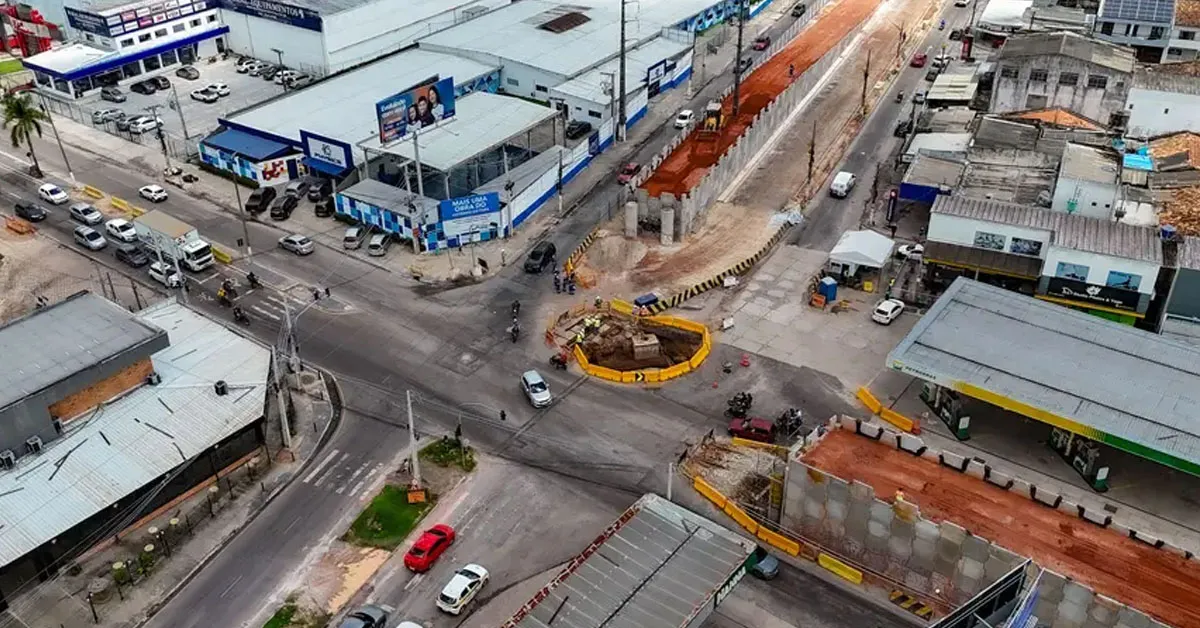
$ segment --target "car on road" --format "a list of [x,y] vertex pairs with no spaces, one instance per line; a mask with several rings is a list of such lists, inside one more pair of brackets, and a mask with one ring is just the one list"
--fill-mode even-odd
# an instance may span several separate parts
[[455,540],[456,534],[453,528],[444,524],[437,524],[422,533],[422,534],[405,555],[403,560],[405,567],[416,573],[422,573],[428,571],[438,559]]
[[182,278],[172,265],[168,262],[163,262],[155,261],[149,265],[148,273],[151,278],[168,288],[174,288],[179,287],[182,283]]
[[896,253],[897,257],[909,260],[922,260],[924,248],[922,244],[907,244],[899,247]]
[[245,208],[247,212],[254,214],[259,214],[266,210],[273,202],[276,198],[278,193],[274,187],[268,186],[264,186],[256,189],[252,192],[246,202]]
[[113,108],[107,108],[94,111],[91,116],[93,124],[100,125],[112,121],[116,121],[124,118],[126,114],[121,110]]
[[729,422],[728,433],[734,437],[766,443],[774,443],[776,438],[776,431],[774,423],[765,419],[754,417],[735,417]]
[[365,605],[346,615],[338,625],[338,628],[388,628],[387,625],[390,609],[375,605]]
[[802,17],[806,13],[807,9],[807,5],[803,3],[799,3],[792,7],[791,16],[797,18]]
[[301,256],[312,254],[315,249],[315,243],[309,238],[305,236],[297,234],[293,234],[281,237],[278,241],[280,248]]
[[912,99],[913,104],[923,104],[926,100],[926,96],[925,92],[918,91],[913,93]]
[[314,205],[314,212],[315,216],[321,218],[334,216],[335,212],[335,203],[333,197],[325,196],[316,201]]
[[848,197],[856,183],[856,176],[852,173],[845,171],[840,171],[835,176],[831,182],[829,190],[831,196],[838,198],[844,198]]
[[100,94],[101,99],[105,101],[120,103],[126,102],[127,97],[117,86],[106,86],[101,89]]
[[138,192],[140,197],[155,203],[161,202],[167,200],[168,194],[166,190],[160,186],[155,184],[151,184],[139,188]]
[[271,219],[279,221],[288,219],[298,204],[298,198],[291,195],[285,194],[277,197],[270,207],[269,214]]
[[90,204],[84,203],[79,203],[69,206],[68,213],[71,218],[86,225],[91,226],[98,224],[104,220],[103,214]]
[[16,216],[30,222],[39,222],[45,220],[48,216],[48,212],[43,208],[35,203],[23,202],[19,202],[14,205],[14,209]]
[[616,180],[618,184],[624,185],[630,182],[640,169],[640,165],[634,162],[630,162],[623,165],[618,172]]
[[682,129],[686,128],[694,122],[695,118],[694,110],[684,109],[679,112],[676,117],[674,123],[674,127],[677,129]]
[[748,57],[742,57],[737,63],[736,72],[740,74],[744,72],[750,68],[753,64],[753,60]]
[[567,126],[565,132],[566,139],[577,139],[589,135],[592,131],[592,126],[589,122],[577,120],[570,122]]
[[153,82],[149,80],[142,81],[136,82],[129,86],[130,91],[131,91],[145,95],[150,95],[154,93],[158,90],[157,85]]
[[88,226],[80,225],[74,228],[74,240],[79,244],[91,250],[96,251],[104,248],[107,244],[105,238],[97,231]]
[[437,607],[444,612],[454,615],[460,615],[465,607],[478,593],[486,584],[489,578],[489,572],[483,567],[476,564],[469,564],[455,572],[451,579],[442,590],[437,599]]
[[118,218],[107,221],[105,225],[105,231],[107,235],[115,240],[130,243],[136,242],[138,238],[136,230],[131,222],[124,219]]
[[923,52],[919,52],[914,54],[910,62],[910,66],[916,68],[921,68],[925,66],[928,60],[928,55]]
[[893,133],[897,137],[903,137],[912,132],[913,125],[912,121],[906,119],[898,122]]
[[766,35],[760,35],[753,40],[752,49],[756,51],[762,51],[767,49],[771,43],[771,38]]
[[149,255],[140,247],[133,244],[126,244],[122,245],[118,245],[115,251],[115,258],[120,261],[134,268],[139,268],[146,265],[150,262]]
[[953,6],[960,8],[964,8],[968,6],[968,1],[970,0],[955,0],[953,4],[955,5]]
[[762,580],[771,580],[778,576],[779,570],[779,561],[762,547],[758,547],[755,552],[756,562],[750,570],[751,575]]
[[936,67],[934,67],[927,71],[925,78],[926,81],[931,82],[935,81],[940,74],[941,70]]
[[872,320],[877,323],[884,325],[890,325],[903,311],[905,306],[903,302],[897,299],[885,299],[876,304],[871,316]]
[[66,204],[70,199],[67,193],[55,184],[48,183],[41,185],[38,189],[38,196],[45,201],[56,205]]
[[311,186],[311,182],[306,179],[301,178],[292,181],[287,184],[285,188],[285,194],[296,197],[297,199],[304,198],[307,194]]
[[190,91],[190,95],[191,99],[201,102],[208,103],[214,103],[218,101],[219,97],[217,93],[210,91],[207,88]]
[[963,31],[960,29],[953,29],[948,36],[949,40],[954,41],[960,41],[963,36]]
[[147,116],[129,124],[128,128],[129,132],[138,134],[154,130],[162,126],[163,122],[161,118],[155,118]]
[[218,82],[219,83],[210,83],[203,89],[215,93],[220,97],[225,97],[230,95],[231,91],[227,84]]
[[196,68],[190,65],[185,65],[177,70],[175,73],[178,77],[188,80],[196,80],[200,78],[200,73]]
[[524,271],[528,273],[539,273],[547,267],[555,263],[556,252],[556,248],[553,242],[547,241],[540,242],[531,249],[523,265]]
[[540,373],[536,370],[531,369],[522,374],[520,384],[522,390],[534,408],[543,408],[549,406],[553,401],[549,386]]

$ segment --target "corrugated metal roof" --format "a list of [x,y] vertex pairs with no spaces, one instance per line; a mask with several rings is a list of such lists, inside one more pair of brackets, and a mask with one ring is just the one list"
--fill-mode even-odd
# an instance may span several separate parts
[[502,626],[506,628],[545,628],[552,625],[557,628],[679,628],[711,606],[713,596],[728,582],[756,549],[756,543],[656,495],[648,494],[640,499]]
[[965,164],[963,160],[948,159],[926,154],[917,154],[905,172],[903,182],[918,185],[954,188],[961,178],[965,168]]
[[1200,270],[1200,237],[1190,236],[1184,236],[1179,246],[1177,262],[1179,267],[1195,270]]
[[[1132,87],[1146,90],[1195,95],[1200,95],[1200,77],[1180,73],[1168,68],[1160,69],[1156,66],[1140,66],[1135,70]],[[1195,0],[1199,5],[1200,0]],[[1175,64],[1164,64],[1170,66]]]
[[1055,32],[1018,35],[1009,37],[999,51],[997,57],[1000,61],[1021,57],[1032,57],[1048,55],[1064,55],[1124,73],[1132,73],[1137,61],[1133,50],[1105,42],[1088,38],[1079,34],[1066,32]]
[[89,292],[81,292],[61,301],[14,320],[0,328],[0,351],[4,364],[0,371],[0,409],[5,407],[77,373],[161,336],[161,331],[141,322],[131,313],[106,299]]
[[[154,368],[162,377],[161,385],[143,386],[97,410],[92,416],[73,420],[64,436],[48,444],[41,454],[21,457],[15,469],[0,473],[0,566],[10,563],[147,484],[154,482],[187,460],[262,416],[267,387],[269,350],[176,303],[168,302],[142,311],[136,316],[140,322],[166,330],[172,346],[153,355]],[[225,379],[230,389],[226,396],[215,395],[214,382]]]
[[1163,260],[1161,243],[1154,229],[1042,209],[1025,205],[957,196],[939,196],[933,206],[931,212],[997,223],[1042,229],[1053,232],[1053,244],[1058,247],[1161,264]]
[[964,382],[1146,447],[1200,465],[1200,348],[1188,346],[1136,328],[964,278],[958,278],[888,356],[888,364],[936,376],[945,384]]
[[1063,151],[1059,175],[1066,178],[1090,181],[1100,183],[1116,184],[1119,168],[1116,154],[1112,152],[1072,143],[1067,143]]

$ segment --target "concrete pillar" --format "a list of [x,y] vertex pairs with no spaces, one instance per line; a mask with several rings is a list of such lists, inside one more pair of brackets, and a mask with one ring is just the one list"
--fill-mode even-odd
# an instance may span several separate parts
[[845,534],[845,523],[849,509],[850,495],[849,484],[843,480],[831,477],[828,484],[826,503],[825,538],[830,545],[840,550],[844,550],[843,541]]
[[661,209],[661,245],[669,245],[673,243],[675,209],[665,207]]
[[967,535],[966,529],[950,522],[942,522],[939,528],[939,536],[936,548],[936,554],[933,566],[933,570],[947,579],[952,578],[962,555],[962,545]]
[[[1066,581],[1063,577],[1047,570],[1041,577],[1038,593],[1038,599],[1033,613],[1045,623],[1053,622],[1058,612],[1058,606],[1063,598],[1063,587]],[[1137,628],[1147,628],[1143,625]],[[1136,628],[1131,626],[1129,628]]]
[[638,203],[634,201],[629,201],[624,205],[625,215],[625,236],[628,238],[636,238],[638,234]]
[[821,531],[826,514],[826,501],[828,476],[814,470],[809,472],[808,477],[809,483],[805,490],[800,532],[805,536],[818,537]]
[[865,551],[868,526],[870,519],[870,509],[875,495],[873,487],[864,483],[856,481],[849,486],[849,503],[845,523],[846,554],[857,559]]
[[646,204],[646,211],[643,217],[648,217],[652,218],[661,216],[661,212],[663,205],[661,197],[650,197]]

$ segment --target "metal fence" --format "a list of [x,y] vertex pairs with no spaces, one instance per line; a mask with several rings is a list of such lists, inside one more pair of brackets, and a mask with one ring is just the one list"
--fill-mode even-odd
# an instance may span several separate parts
[[115,121],[99,124],[93,124],[91,111],[75,103],[63,101],[52,98],[46,98],[42,100],[52,115],[67,117],[75,122],[97,129],[135,144],[163,150],[175,161],[190,161],[199,157],[198,138],[186,140],[163,128],[161,135],[153,132],[135,133],[120,129]]

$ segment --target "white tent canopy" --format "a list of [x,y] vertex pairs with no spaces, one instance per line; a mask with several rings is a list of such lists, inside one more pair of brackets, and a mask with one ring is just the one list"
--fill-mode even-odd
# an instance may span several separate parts
[[846,231],[830,253],[830,261],[845,265],[878,268],[883,267],[891,255],[895,244],[893,240],[872,230]]

